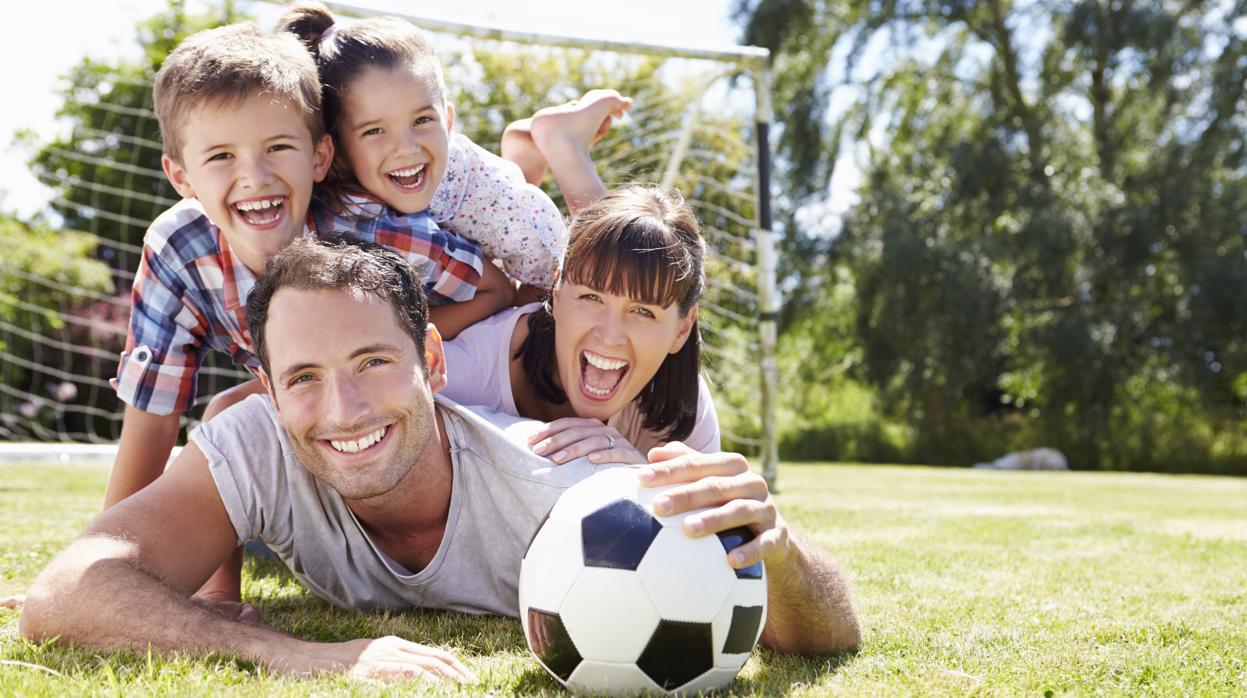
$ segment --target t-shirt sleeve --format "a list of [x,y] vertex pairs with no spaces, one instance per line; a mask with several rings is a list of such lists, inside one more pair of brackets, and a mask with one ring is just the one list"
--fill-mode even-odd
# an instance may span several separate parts
[[256,539],[270,539],[283,534],[275,528],[283,522],[275,513],[280,509],[276,504],[285,485],[285,461],[275,422],[265,404],[266,396],[253,396],[194,428],[188,438],[196,444],[208,460],[210,471],[235,532],[238,545]]
[[544,288],[551,288],[567,242],[566,226],[562,214],[552,200],[541,189],[526,182],[518,166],[480,147],[461,134],[452,136],[446,172],[430,207],[430,212],[441,227],[480,243],[486,255],[503,262],[509,275],[521,281]]
[[498,411],[506,411],[503,393],[510,390],[509,376],[499,376],[500,353],[506,352],[510,342],[510,333],[506,330],[514,325],[504,320],[517,311],[505,310],[500,313],[466,328],[455,339],[444,342],[447,374],[447,385],[440,393],[462,406],[483,406]]
[[683,442],[691,448],[702,453],[715,453],[721,451],[721,435],[713,398],[703,377],[699,377],[698,405],[696,421],[692,431]]
[[194,405],[198,369],[202,361],[208,322],[202,310],[196,306],[197,294],[192,293],[173,265],[145,245],[131,293],[131,312],[125,348],[121,354],[114,386],[120,400],[140,410],[158,415],[184,412]]

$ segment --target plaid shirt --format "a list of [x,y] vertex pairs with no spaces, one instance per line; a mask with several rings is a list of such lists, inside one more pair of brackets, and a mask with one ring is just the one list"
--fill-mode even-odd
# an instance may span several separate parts
[[[195,402],[198,370],[208,348],[228,354],[236,364],[256,373],[260,367],[246,323],[246,299],[257,278],[230,250],[218,228],[210,222],[198,201],[190,199],[181,201],[156,219],[145,234],[143,254],[131,293],[131,316],[125,350],[121,355],[114,386],[122,402],[158,416],[188,410]],[[484,264],[478,244],[439,229],[428,215],[421,213],[406,216],[390,215],[370,222],[319,215],[315,224],[309,216],[307,234],[318,230],[348,232],[361,239],[381,244],[403,254],[425,278],[430,303],[460,302],[472,299]]]

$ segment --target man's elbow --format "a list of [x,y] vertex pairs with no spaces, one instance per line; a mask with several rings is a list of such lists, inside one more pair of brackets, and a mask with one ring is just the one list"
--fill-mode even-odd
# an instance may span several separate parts
[[834,618],[828,618],[816,625],[803,625],[799,627],[780,627],[771,622],[766,625],[760,640],[761,644],[780,653],[808,656],[815,656],[855,652],[861,647],[861,632],[858,620],[852,609],[839,609]]
[[57,592],[46,578],[52,570],[50,568],[37,578],[33,586],[27,591],[18,626],[19,633],[24,639],[34,642],[41,642],[57,636],[55,614]]

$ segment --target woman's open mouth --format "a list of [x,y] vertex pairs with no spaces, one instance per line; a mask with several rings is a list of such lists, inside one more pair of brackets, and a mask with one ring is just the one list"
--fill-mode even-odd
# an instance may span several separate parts
[[616,391],[630,368],[630,364],[626,360],[611,358],[585,349],[580,356],[581,379],[580,383],[583,394],[590,399],[601,400],[609,399]]

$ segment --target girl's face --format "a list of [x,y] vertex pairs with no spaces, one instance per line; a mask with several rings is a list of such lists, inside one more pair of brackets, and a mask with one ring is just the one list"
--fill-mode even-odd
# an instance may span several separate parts
[[695,306],[683,317],[676,302],[666,307],[648,304],[640,300],[564,281],[553,292],[557,378],[577,416],[605,420],[611,418],[637,397],[655,374],[667,355],[677,352],[688,338],[697,312]]
[[338,133],[338,143],[358,181],[364,189],[398,212],[408,214],[427,209],[446,169],[449,134],[453,124],[454,113],[427,76],[407,67],[391,68],[371,67],[350,83],[343,101],[343,112]]

